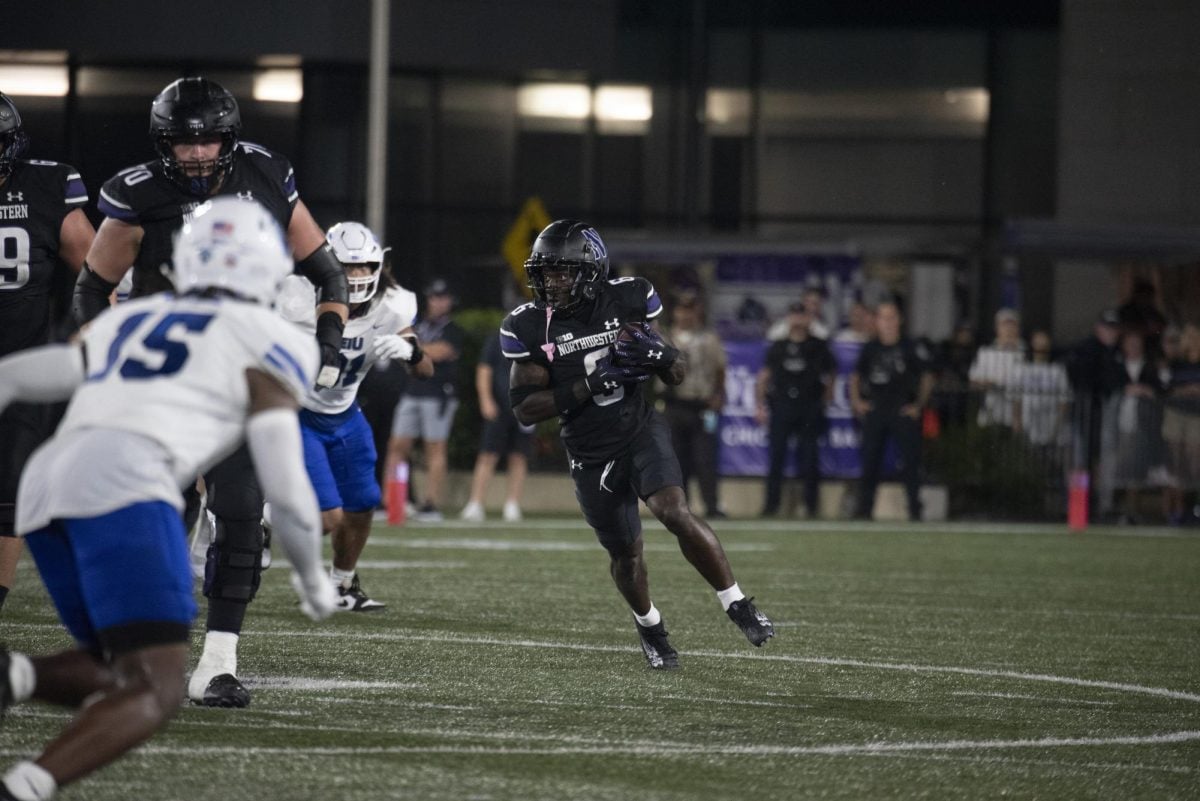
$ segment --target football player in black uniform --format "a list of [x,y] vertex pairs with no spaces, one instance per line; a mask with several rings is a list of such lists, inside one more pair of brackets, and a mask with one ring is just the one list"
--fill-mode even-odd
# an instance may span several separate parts
[[679,668],[678,654],[671,645],[660,614],[650,598],[638,510],[639,497],[676,538],[685,557],[711,586],[729,615],[753,645],[760,646],[775,633],[771,623],[738,588],[722,546],[709,526],[690,511],[683,491],[681,473],[665,420],[644,399],[640,384],[655,375],[674,386],[682,380],[686,366],[684,357],[647,324],[662,312],[662,304],[651,283],[639,277],[608,279],[609,265],[606,247],[595,229],[577,220],[557,220],[540,233],[524,266],[536,300],[512,311],[501,325],[501,351],[513,362],[509,397],[518,420],[527,425],[558,415],[579,502],[586,520],[610,555],[610,575],[633,612],[645,656],[652,669]]
[[[29,142],[17,109],[8,97],[0,93],[0,357],[49,342],[54,278],[60,262],[78,274],[95,232],[82,209],[88,198],[79,173],[70,165],[22,158]],[[0,415],[0,607],[13,583],[21,542],[13,535],[14,505],[20,475],[26,460],[47,434],[44,407],[15,403]]]
[[[329,250],[323,232],[299,197],[292,169],[286,157],[240,139],[241,119],[235,98],[219,84],[196,76],[173,81],[152,101],[149,129],[158,158],[121,171],[102,186],[98,207],[105,215],[75,289],[75,313],[84,324],[106,308],[113,289],[132,266],[134,297],[172,289],[162,269],[169,264],[174,234],[197,207],[215,195],[233,195],[262,204],[276,219],[285,233],[298,270],[320,290],[316,334],[322,357],[317,386],[332,387],[339,378],[339,351],[348,308],[346,274]],[[209,600],[205,649],[189,683],[188,694],[194,702],[212,706],[246,707],[251,697],[236,677],[236,648],[245,612],[259,585],[263,546],[262,495],[245,446],[205,475],[209,511],[216,517],[215,540],[208,553],[204,593]]]

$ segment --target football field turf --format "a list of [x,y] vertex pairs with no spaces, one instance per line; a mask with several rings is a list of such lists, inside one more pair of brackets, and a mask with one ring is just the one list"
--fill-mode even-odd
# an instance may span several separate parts
[[[749,645],[661,527],[646,526],[651,589],[684,666],[670,674],[646,670],[631,619],[608,576],[607,557],[580,521],[559,519],[507,524],[377,527],[359,568],[365,590],[390,606],[377,614],[343,614],[317,625],[299,615],[282,560],[267,571],[241,643],[240,672],[255,696],[248,710],[183,709],[167,730],[136,753],[62,793],[62,799],[212,800],[334,799],[677,799],[1076,798],[1200,798],[1200,535],[1112,528],[1071,536],[1064,528],[987,525],[865,526],[720,521],[718,526],[740,584],[775,622],[777,637],[760,650]],[[27,560],[0,622],[9,647],[40,653],[67,643]],[[33,751],[68,719],[56,708],[32,703],[12,709],[0,725],[4,764]]]

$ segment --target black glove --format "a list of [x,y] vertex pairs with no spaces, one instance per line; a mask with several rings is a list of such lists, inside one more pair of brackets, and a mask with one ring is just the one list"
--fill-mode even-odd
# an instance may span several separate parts
[[679,351],[666,343],[657,332],[644,322],[631,322],[623,325],[614,346],[617,363],[624,366],[647,368],[655,371],[668,368],[678,359]]
[[616,390],[624,383],[639,383],[647,380],[652,377],[652,373],[637,366],[623,366],[617,364],[613,350],[611,348],[595,362],[594,369],[586,376],[585,381],[592,394],[604,393]]
[[341,359],[340,352],[344,323],[336,312],[329,311],[321,314],[317,321],[316,330],[316,338],[320,349],[321,365],[315,384],[319,388],[329,388],[335,386],[341,375]]

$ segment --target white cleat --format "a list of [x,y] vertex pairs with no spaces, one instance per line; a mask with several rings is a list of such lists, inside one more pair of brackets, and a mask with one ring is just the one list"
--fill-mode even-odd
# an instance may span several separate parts
[[473,502],[469,502],[463,509],[459,516],[460,520],[467,522],[479,523],[484,522],[486,517],[484,508],[479,503]]

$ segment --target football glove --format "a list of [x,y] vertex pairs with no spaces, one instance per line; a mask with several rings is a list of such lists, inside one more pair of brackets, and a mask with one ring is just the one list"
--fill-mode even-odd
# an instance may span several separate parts
[[374,343],[374,353],[377,359],[397,360],[408,362],[413,354],[413,342],[408,338],[395,334],[390,334],[377,337]]
[[659,334],[642,321],[623,324],[621,333],[613,345],[617,363],[624,366],[633,366],[657,370],[668,368],[678,359],[679,351],[666,343]]
[[338,600],[338,596],[329,577],[318,569],[305,579],[295,570],[291,575],[291,583],[294,590],[300,598],[300,607],[302,612],[312,620],[319,621],[329,617],[335,609]]
[[340,353],[344,324],[337,312],[327,311],[318,316],[316,327],[316,337],[320,351],[320,367],[316,381],[317,388],[329,388],[335,386],[341,374],[341,358]]
[[653,376],[651,372],[636,366],[617,365],[614,351],[610,348],[606,353],[595,362],[594,369],[586,376],[585,381],[589,390],[593,394],[610,392],[619,388],[622,384],[644,382]]

